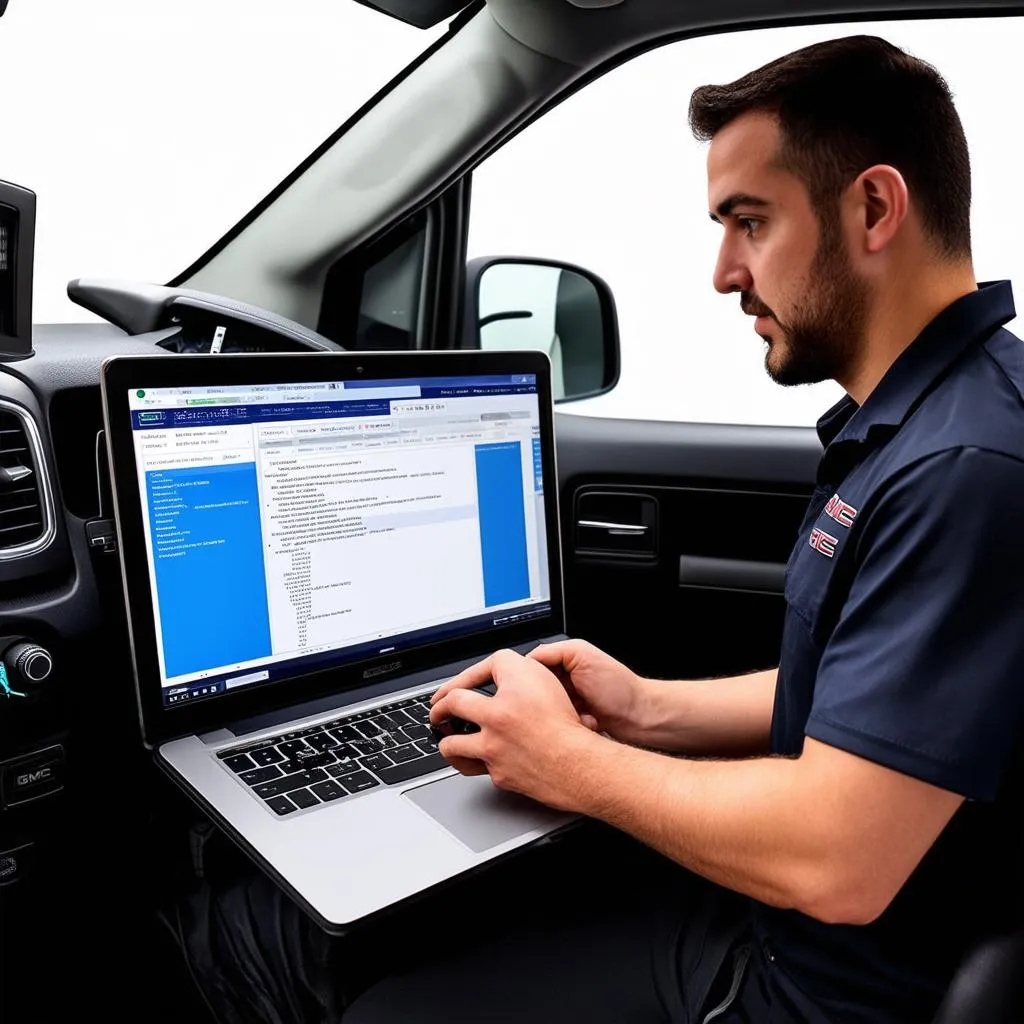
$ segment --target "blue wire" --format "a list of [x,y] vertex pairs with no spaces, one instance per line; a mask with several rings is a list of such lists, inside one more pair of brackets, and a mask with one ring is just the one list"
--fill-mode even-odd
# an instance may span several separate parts
[[7,675],[6,667],[2,661],[0,661],[0,691],[4,696],[9,698],[14,697],[20,697],[24,698],[27,694],[11,689]]

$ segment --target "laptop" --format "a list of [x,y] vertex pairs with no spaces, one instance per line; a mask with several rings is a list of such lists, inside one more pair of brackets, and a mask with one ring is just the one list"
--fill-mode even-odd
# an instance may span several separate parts
[[335,932],[562,829],[577,819],[456,772],[438,752],[428,725],[429,697],[442,682],[500,647],[520,650],[565,637],[549,361],[540,353],[421,352],[377,354],[325,353],[115,357],[103,363],[101,389],[142,737],[163,770],[325,929]]

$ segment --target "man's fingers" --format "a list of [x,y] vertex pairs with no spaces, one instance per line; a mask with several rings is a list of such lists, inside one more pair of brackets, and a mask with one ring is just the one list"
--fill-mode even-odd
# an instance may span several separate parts
[[493,698],[484,694],[463,688],[455,688],[433,703],[430,710],[430,720],[433,725],[437,725],[445,719],[453,717],[458,717],[483,726],[489,710],[489,703]]
[[539,662],[549,668],[561,667],[573,652],[574,641],[559,641],[553,643],[540,645],[529,652],[526,657]]
[[466,669],[439,687],[432,697],[432,704],[436,705],[444,697],[453,690],[471,688],[488,681],[492,678],[494,654],[486,659]]
[[585,726],[593,731],[598,731],[598,721],[593,715],[587,714],[583,714],[581,717],[581,721]]

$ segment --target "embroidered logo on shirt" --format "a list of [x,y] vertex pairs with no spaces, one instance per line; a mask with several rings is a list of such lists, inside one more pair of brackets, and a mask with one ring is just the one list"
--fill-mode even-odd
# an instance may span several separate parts
[[838,538],[832,536],[817,528],[811,531],[809,542],[812,548],[829,558],[834,557],[835,552],[835,548],[838,543]]
[[826,514],[845,527],[849,528],[853,523],[859,511],[843,501],[836,492],[829,500],[824,510]]

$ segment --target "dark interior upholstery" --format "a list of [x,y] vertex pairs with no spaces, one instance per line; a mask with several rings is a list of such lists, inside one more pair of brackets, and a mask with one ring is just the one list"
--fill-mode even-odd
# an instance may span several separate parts
[[932,1024],[1021,1024],[1024,1020],[1024,928],[1013,934],[992,939],[984,943],[969,955],[959,969]]

